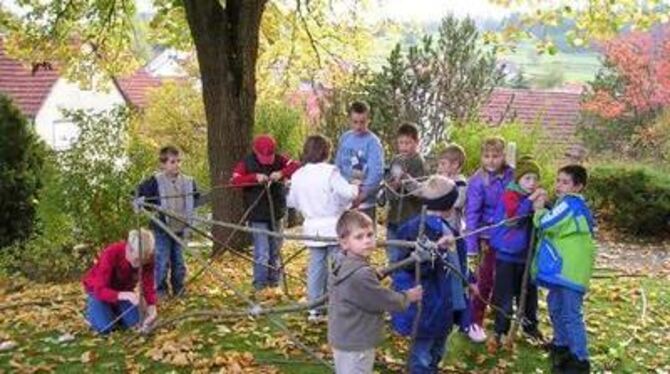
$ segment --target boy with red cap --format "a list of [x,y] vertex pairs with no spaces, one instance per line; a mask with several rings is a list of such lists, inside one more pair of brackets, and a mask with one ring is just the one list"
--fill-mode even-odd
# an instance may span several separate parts
[[[253,228],[276,231],[279,227],[272,227],[273,222],[277,224],[285,214],[286,206],[284,187],[281,182],[289,178],[299,167],[299,163],[285,156],[276,153],[276,142],[272,136],[264,134],[254,138],[252,145],[252,153],[248,155],[236,165],[230,182],[235,186],[242,188],[245,209],[251,209],[248,215],[249,225]],[[253,284],[256,290],[277,286],[279,278],[278,269],[278,256],[281,245],[281,240],[261,233],[252,233],[254,252]],[[269,184],[268,190],[269,196],[266,192],[266,184]]]

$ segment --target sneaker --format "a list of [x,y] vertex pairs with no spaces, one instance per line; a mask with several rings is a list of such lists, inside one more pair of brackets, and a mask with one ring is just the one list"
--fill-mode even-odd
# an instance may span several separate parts
[[543,343],[545,342],[544,337],[540,330],[538,328],[535,328],[524,331],[524,334],[529,338],[539,343]]
[[468,327],[467,335],[472,342],[478,343],[482,343],[486,341],[487,337],[485,332],[484,331],[480,326],[476,324],[473,324]]
[[552,365],[552,373],[562,373],[565,369],[565,365],[570,356],[569,348],[566,346],[557,346],[551,343],[550,342],[547,346],[549,353],[550,360]]
[[565,362],[564,367],[562,373],[567,374],[590,374],[590,364],[589,360],[583,360],[585,361],[579,360],[574,354],[570,354]]
[[319,311],[317,310],[309,310],[308,315],[308,319],[307,317],[308,322],[313,323],[320,323],[322,320],[323,322],[323,317]]

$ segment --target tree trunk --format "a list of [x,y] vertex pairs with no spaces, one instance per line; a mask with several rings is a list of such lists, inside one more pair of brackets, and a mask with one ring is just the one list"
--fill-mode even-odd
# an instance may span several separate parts
[[[203,97],[208,129],[208,148],[211,184],[215,186],[227,183],[234,166],[249,150],[253,128],[256,97],[255,74],[258,51],[260,23],[266,0],[184,0],[188,24],[196,49],[202,84]],[[229,189],[216,189],[212,201],[214,219],[229,222],[237,222],[241,217],[244,210],[240,192]],[[222,229],[214,229],[212,234],[223,242],[229,233]],[[246,243],[244,235],[238,235],[230,244],[237,247]]]

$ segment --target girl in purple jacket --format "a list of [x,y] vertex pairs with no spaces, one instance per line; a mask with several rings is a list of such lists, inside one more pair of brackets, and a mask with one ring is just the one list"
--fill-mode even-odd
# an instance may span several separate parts
[[[506,164],[505,153],[505,140],[499,137],[485,139],[482,145],[481,152],[481,168],[469,179],[467,188],[465,212],[466,220],[466,233],[494,223],[494,215],[498,204],[506,187],[514,178],[514,170]],[[473,322],[471,340],[479,342],[484,341],[486,337],[482,327],[487,304],[483,300],[490,301],[494,284],[495,254],[489,246],[490,230],[466,237],[466,248],[469,255],[481,255],[479,267],[476,274],[479,297],[473,297]]]

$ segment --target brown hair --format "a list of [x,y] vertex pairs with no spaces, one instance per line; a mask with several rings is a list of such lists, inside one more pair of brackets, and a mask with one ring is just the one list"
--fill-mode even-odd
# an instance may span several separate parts
[[326,161],[329,159],[331,150],[331,144],[330,140],[326,137],[322,135],[312,135],[307,138],[304,144],[303,148],[302,159],[303,163],[318,163]]
[[360,101],[355,101],[350,104],[347,114],[350,115],[354,113],[362,114],[369,113],[370,109],[368,104],[366,102]]
[[171,145],[167,145],[167,146],[162,147],[159,152],[159,161],[162,163],[166,163],[170,156],[179,157],[180,153],[179,149],[176,147]]
[[351,235],[352,231],[356,229],[367,228],[373,227],[373,223],[372,219],[365,214],[359,211],[355,210],[346,210],[340,217],[337,222],[336,227],[336,231],[338,238],[343,239]]
[[464,148],[458,144],[454,143],[449,143],[446,147],[440,154],[439,158],[449,160],[450,162],[454,162],[458,163],[459,167],[462,167],[465,163],[466,156]]
[[559,169],[559,173],[563,173],[569,175],[575,185],[580,185],[585,188],[588,180],[588,175],[587,171],[584,167],[580,165],[573,164],[569,165],[563,167]]
[[397,131],[396,136],[398,137],[402,136],[406,136],[412,139],[417,142],[419,141],[419,132],[418,128],[415,124],[407,122],[401,124]]
[[482,144],[481,151],[483,153],[487,151],[499,152],[501,153],[505,151],[506,142],[502,137],[497,136],[491,137],[485,139]]

